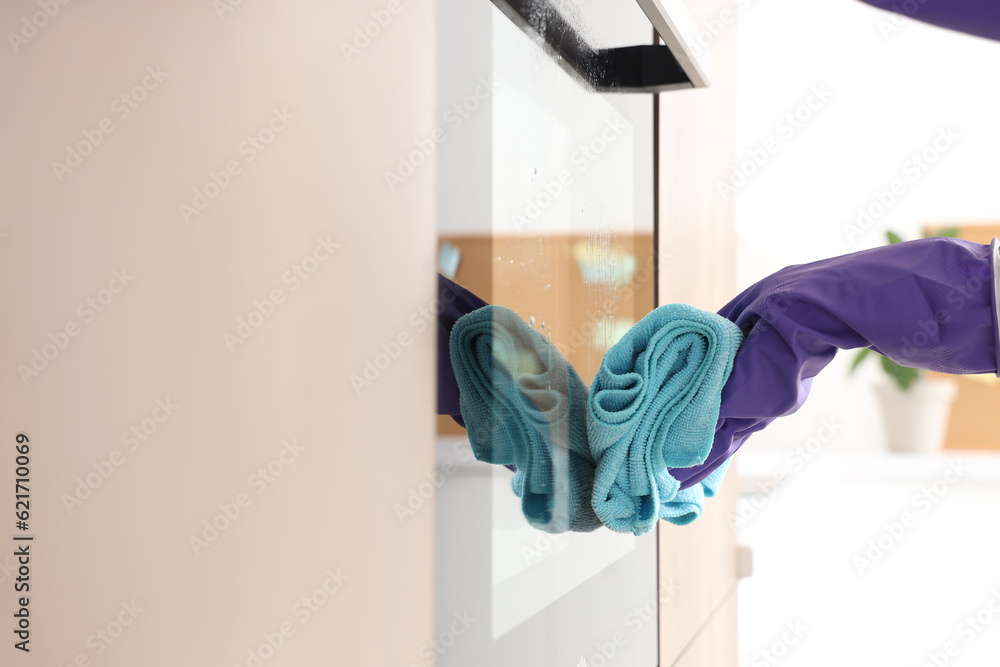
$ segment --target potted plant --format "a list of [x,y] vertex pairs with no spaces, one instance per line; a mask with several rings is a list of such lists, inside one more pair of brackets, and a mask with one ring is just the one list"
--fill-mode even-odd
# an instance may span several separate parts
[[[894,361],[866,347],[857,354],[848,373],[853,373],[868,356],[877,356],[889,380],[875,387],[880,399],[889,450],[903,452],[924,452],[937,451],[943,448],[951,407],[957,394],[958,384],[953,378],[941,378],[929,379],[925,371],[900,365]],[[939,231],[935,236],[955,237],[958,231],[955,227]],[[889,244],[899,243],[902,239],[893,232],[886,232]]]

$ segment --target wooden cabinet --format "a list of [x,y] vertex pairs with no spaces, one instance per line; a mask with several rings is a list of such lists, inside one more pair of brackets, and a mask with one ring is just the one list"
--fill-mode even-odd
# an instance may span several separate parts
[[[714,312],[734,296],[736,248],[733,196],[725,198],[717,185],[727,176],[736,158],[736,27],[735,6],[727,0],[685,3],[700,30],[715,25],[717,35],[707,30],[698,38],[713,51],[713,74],[710,88],[660,94],[658,114],[658,193],[659,305],[680,301]],[[660,604],[660,667],[690,665],[736,666],[736,593],[738,549],[728,518],[735,509],[737,495],[735,470],[730,470],[718,496],[706,500],[704,515],[690,525],[681,527],[660,523],[659,544],[661,591],[673,587],[673,598]]]

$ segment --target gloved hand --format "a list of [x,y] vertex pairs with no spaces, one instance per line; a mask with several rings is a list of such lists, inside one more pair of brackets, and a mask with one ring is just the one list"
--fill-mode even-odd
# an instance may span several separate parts
[[459,400],[459,390],[450,359],[449,343],[452,330],[458,319],[465,315],[488,305],[485,301],[438,273],[438,306],[434,309],[439,311],[437,318],[437,414],[450,416],[464,429],[465,424],[462,418]]
[[952,374],[997,373],[998,365],[991,247],[958,239],[932,238],[891,245],[782,269],[747,289],[718,312],[739,326],[746,338],[735,359],[732,373],[723,390],[720,414],[711,453],[701,466],[669,469],[684,490],[703,479],[736,452],[749,435],[767,426],[774,418],[794,412],[805,402],[813,379],[833,358],[838,349],[868,347],[905,366]]
[[1000,39],[1000,4],[993,0],[862,0],[866,3],[876,7],[945,28],[992,39]]

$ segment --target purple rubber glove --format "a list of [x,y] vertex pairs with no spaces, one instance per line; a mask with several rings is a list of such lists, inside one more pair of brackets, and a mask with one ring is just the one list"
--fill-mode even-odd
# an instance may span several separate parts
[[1000,39],[1000,4],[995,0],[863,0],[867,4],[937,26],[995,40]]
[[734,361],[733,371],[723,390],[719,421],[710,455],[701,466],[668,470],[686,489],[703,479],[738,450],[749,434],[761,430],[775,418],[796,411],[805,401],[813,379],[834,357],[838,349],[869,347],[902,365],[952,374],[996,373],[998,346],[991,246],[954,239],[934,238],[896,244],[782,269],[750,287],[718,312],[738,325],[746,337]]
[[465,315],[488,305],[485,301],[438,273],[438,275],[437,337],[437,414],[451,416],[460,426],[465,427],[459,404],[459,388],[450,362],[449,345],[451,331],[458,319]]

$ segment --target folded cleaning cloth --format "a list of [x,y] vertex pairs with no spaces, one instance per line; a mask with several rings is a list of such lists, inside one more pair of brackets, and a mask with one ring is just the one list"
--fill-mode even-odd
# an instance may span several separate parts
[[[728,319],[685,304],[670,304],[651,311],[606,353],[589,392],[587,421],[590,449],[597,464],[592,501],[594,511],[603,523],[616,532],[646,533],[660,518],[677,523],[689,523],[700,515],[703,487],[677,498],[681,483],[670,474],[668,467],[685,468],[703,463],[711,450],[718,418],[722,391],[743,338],[740,329]],[[713,494],[718,480],[709,481],[709,491]]]
[[459,390],[459,403],[473,451],[478,460],[496,464],[514,464],[517,468],[510,487],[521,500],[521,511],[530,524],[548,533],[589,532],[602,526],[590,503],[595,467],[587,441],[586,416],[587,386],[550,341],[506,307],[490,305],[462,316],[452,327],[449,345],[452,365]]
[[689,524],[701,516],[704,508],[704,498],[715,496],[732,461],[731,457],[712,470],[710,474],[699,483],[678,491],[672,500],[661,505],[660,518],[676,525],[685,525]]

